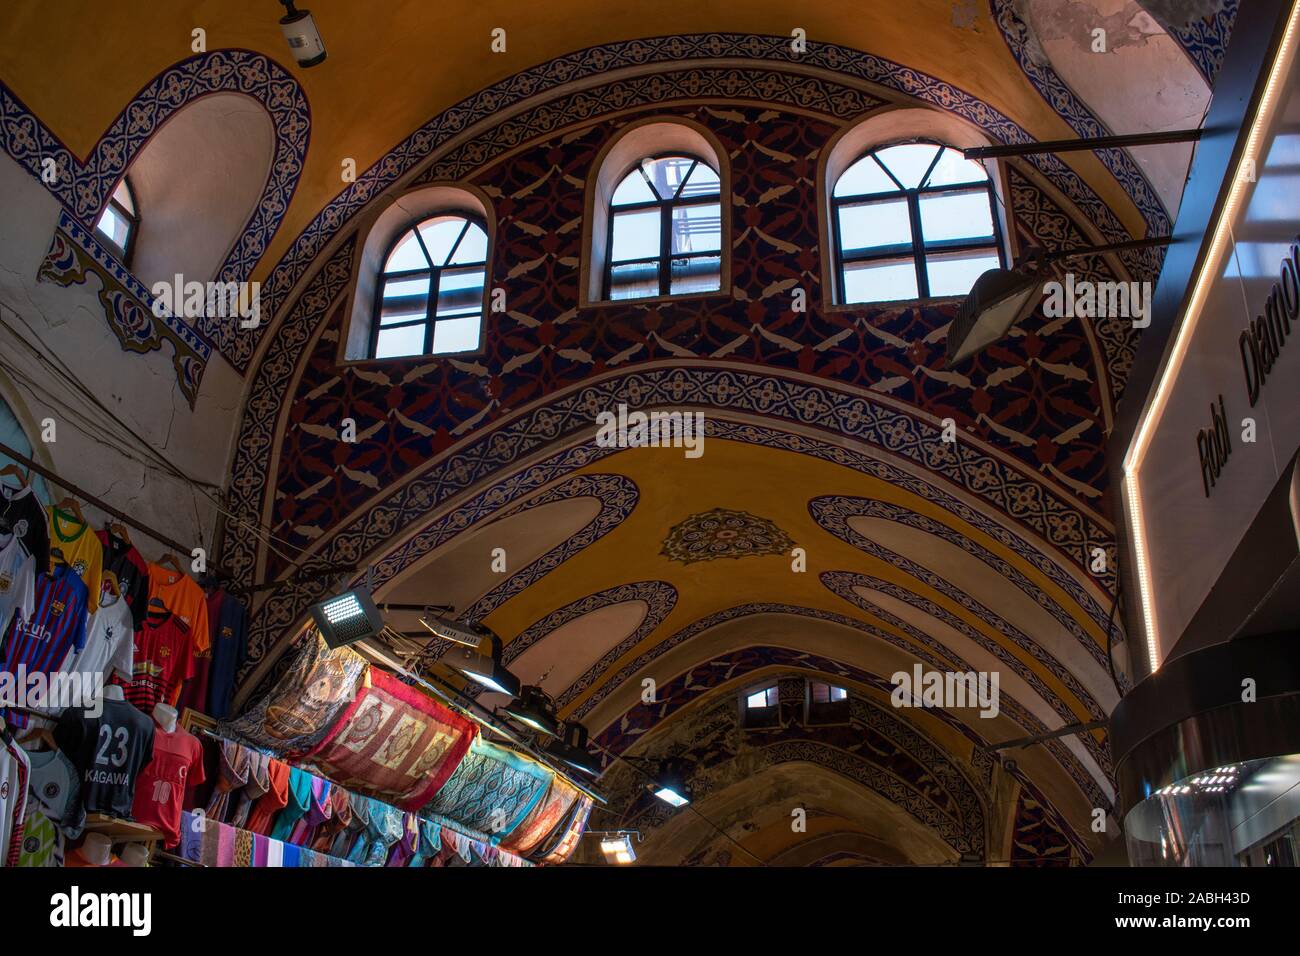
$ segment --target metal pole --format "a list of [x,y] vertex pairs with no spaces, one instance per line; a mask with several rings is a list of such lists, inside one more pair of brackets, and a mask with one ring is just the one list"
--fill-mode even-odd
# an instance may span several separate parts
[[1197,141],[1203,136],[1203,130],[1197,129],[1103,136],[1089,139],[1075,139],[967,148],[962,151],[965,158],[975,160],[1023,156],[1035,154],[1145,146]]

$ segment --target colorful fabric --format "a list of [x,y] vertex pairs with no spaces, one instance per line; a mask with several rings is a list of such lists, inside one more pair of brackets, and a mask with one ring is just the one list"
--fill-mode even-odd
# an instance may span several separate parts
[[193,636],[195,653],[208,652],[210,645],[210,626],[207,614],[206,596],[200,586],[187,575],[152,562],[149,567],[149,599],[160,599],[164,607],[179,617]]
[[310,846],[320,825],[332,817],[331,795],[334,788],[332,783],[324,778],[313,777],[307,813],[296,823],[289,837],[289,841],[304,847]]
[[236,743],[223,740],[220,744],[220,776],[206,808],[206,812],[209,818],[223,822],[227,820],[233,792],[240,790],[248,784],[252,752]]
[[545,848],[538,861],[548,865],[564,863],[574,852],[585,828],[594,802],[590,796],[582,795],[575,804],[570,816],[564,827],[555,833],[547,842],[552,844]]
[[229,821],[233,826],[250,829],[247,824],[253,805],[267,793],[271,786],[269,769],[271,758],[263,753],[246,749],[249,763],[246,786],[239,790],[234,811]]
[[132,810],[134,820],[155,827],[164,834],[164,846],[172,847],[178,844],[182,802],[188,783],[200,783],[204,777],[202,746],[194,735],[177,725],[171,733],[156,727],[153,739],[152,758],[139,775]]
[[150,584],[147,564],[134,546],[106,530],[101,530],[95,533],[103,548],[103,569],[113,573],[118,581],[120,594],[132,614],[132,630],[136,630],[144,623],[149,596]]
[[143,712],[149,713],[158,702],[173,703],[178,699],[182,685],[194,674],[193,641],[183,622],[173,612],[151,610],[147,615],[145,625],[134,634],[132,679],[128,682],[120,681],[115,675],[114,682],[124,684],[126,698]]
[[[22,669],[29,676],[37,673],[50,674],[58,670],[73,652],[80,652],[86,642],[87,588],[79,576],[67,565],[60,565],[47,574],[36,574],[31,612],[25,615],[16,610],[0,643],[0,672],[17,676]],[[0,716],[14,727],[27,727],[27,714],[17,711],[0,709]]]
[[517,854],[528,854],[550,833],[557,828],[566,817],[579,795],[579,791],[561,777],[555,776],[543,798],[513,832],[501,840],[501,847]]
[[97,609],[101,586],[103,559],[103,548],[97,537],[86,524],[78,522],[74,514],[63,511],[56,506],[51,506],[47,509],[51,531],[51,549],[59,548],[67,565],[83,582],[87,591],[86,610],[91,614]]
[[419,837],[417,850],[408,863],[408,867],[425,867],[436,857],[441,850],[441,827],[433,821],[425,818],[418,818]]
[[222,734],[239,738],[284,757],[299,757],[311,751],[334,731],[341,715],[355,699],[358,688],[370,669],[369,663],[348,647],[331,650],[316,632],[312,632],[285,675],[268,695],[249,708],[240,718],[223,725]]
[[309,758],[332,778],[351,790],[365,792],[410,811],[423,806],[450,777],[476,737],[476,725],[380,669],[371,669],[354,702],[341,716],[334,732],[324,738]]
[[291,772],[290,766],[276,759],[269,759],[267,766],[269,787],[266,793],[256,802],[245,825],[251,831],[264,834],[268,833],[273,819],[288,803]]
[[276,840],[287,841],[295,825],[309,810],[313,783],[315,779],[312,775],[294,767],[290,772],[288,798],[287,803],[277,816],[273,827],[269,835]]
[[553,776],[547,768],[512,751],[476,738],[460,765],[425,808],[428,812],[440,814],[474,829],[491,834],[494,841],[500,840],[513,832],[544,796]]

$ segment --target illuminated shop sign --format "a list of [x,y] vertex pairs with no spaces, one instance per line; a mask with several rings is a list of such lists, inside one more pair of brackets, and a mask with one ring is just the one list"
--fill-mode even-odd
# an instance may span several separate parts
[[1268,496],[1300,446],[1300,346],[1289,345],[1300,308],[1300,79],[1295,67],[1300,6],[1292,10],[1230,180],[1225,183],[1219,216],[1207,231],[1200,261],[1154,386],[1123,461],[1123,499],[1132,575],[1139,592],[1141,633],[1133,635],[1145,650],[1150,671],[1158,669],[1208,596]]

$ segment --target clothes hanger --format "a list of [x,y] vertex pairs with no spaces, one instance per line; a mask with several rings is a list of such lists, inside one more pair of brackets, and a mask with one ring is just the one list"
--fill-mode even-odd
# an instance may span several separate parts
[[64,512],[73,514],[79,524],[83,525],[87,524],[86,520],[79,504],[75,498],[67,496],[55,506],[59,510]]
[[0,469],[0,478],[8,476],[12,476],[17,478],[21,488],[28,485],[27,477],[19,467],[13,463],[9,463]]
[[125,543],[130,547],[134,547],[126,526],[120,523],[110,523],[107,528],[108,532]]
[[168,552],[156,563],[161,567],[170,567],[178,573],[183,575],[185,573],[182,568],[176,555],[172,553]]
[[52,547],[50,550],[51,563],[54,564],[66,565],[67,561],[60,547]]

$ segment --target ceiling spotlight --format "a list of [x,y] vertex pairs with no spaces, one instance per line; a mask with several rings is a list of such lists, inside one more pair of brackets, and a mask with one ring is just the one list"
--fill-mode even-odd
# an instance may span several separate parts
[[626,865],[635,861],[636,855],[632,845],[631,834],[610,834],[601,838],[600,847],[608,862],[614,864]]
[[531,729],[555,738],[560,736],[559,724],[555,716],[553,701],[536,685],[526,685],[515,700],[503,709],[508,715]]
[[477,649],[484,638],[490,634],[484,626],[477,624],[464,624],[447,617],[435,615],[431,610],[426,610],[419,619],[419,623],[436,637],[453,643]]
[[1031,274],[1001,269],[991,269],[979,276],[960,307],[947,335],[947,368],[952,367],[981,351],[999,339],[1031,313],[1044,294],[1042,275],[1036,271]]
[[310,611],[328,647],[337,648],[380,634],[384,628],[383,618],[367,590],[363,588],[357,588],[314,605]]
[[562,739],[550,742],[545,751],[569,767],[597,778],[602,771],[598,759],[587,750],[588,732],[585,726],[577,722],[564,724]]
[[647,789],[657,798],[675,808],[679,808],[690,803],[690,790],[686,782],[686,765],[682,760],[672,759],[663,762],[653,781],[647,784]]
[[518,678],[501,664],[502,646],[500,637],[488,630],[489,655],[466,647],[455,647],[442,659],[451,667],[490,690],[513,698],[519,696],[521,684]]
[[317,65],[326,59],[326,53],[322,39],[309,10],[297,10],[294,5],[294,0],[280,0],[286,11],[286,15],[279,20],[280,28],[295,60],[299,66],[306,68]]

